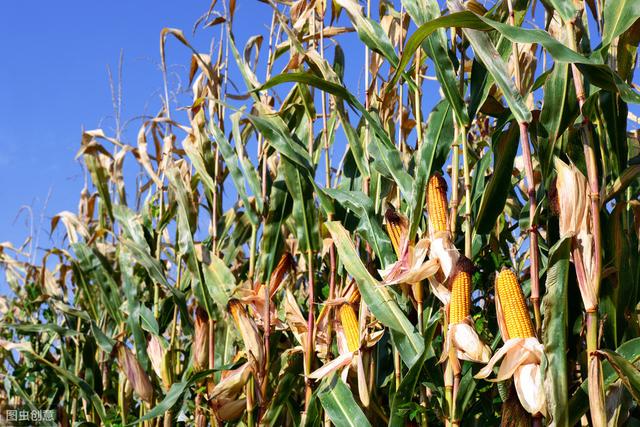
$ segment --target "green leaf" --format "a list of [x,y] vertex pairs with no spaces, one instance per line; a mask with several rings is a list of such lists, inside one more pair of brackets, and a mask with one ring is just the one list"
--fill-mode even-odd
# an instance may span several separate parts
[[115,321],[119,322],[123,320],[122,313],[119,308],[122,302],[118,286],[113,276],[113,272],[109,263],[98,251],[81,242],[72,245],[73,250],[77,258],[77,263],[84,274],[92,279],[92,288],[101,296],[104,306],[109,314]]
[[579,109],[572,78],[571,71],[568,64],[564,63],[555,63],[548,80],[544,87],[544,99],[542,111],[540,117],[540,122],[547,132],[547,136],[544,140],[545,147],[544,152],[548,158],[540,159],[543,164],[551,165],[552,158],[551,157],[554,152],[554,146],[558,140],[579,114]]
[[300,247],[306,250],[317,250],[319,242],[317,210],[312,196],[313,192],[313,188],[309,183],[308,179],[302,176],[299,165],[293,163],[286,158],[281,159],[280,167],[284,176],[286,185],[293,201],[291,217],[295,227],[295,233],[299,243]]
[[321,190],[326,194],[332,198],[345,208],[353,212],[359,219],[358,229],[363,237],[370,245],[373,251],[381,261],[383,267],[395,262],[391,243],[386,233],[383,229],[375,214],[373,202],[362,191],[351,191],[340,188],[332,189],[328,188]]
[[342,7],[346,11],[356,30],[359,37],[368,47],[384,56],[390,62],[392,66],[396,66],[398,62],[398,58],[394,48],[390,40],[381,25],[377,22],[364,16],[361,6],[354,0],[336,0],[336,3]]
[[174,383],[166,394],[164,398],[142,417],[134,423],[126,424],[129,426],[147,421],[164,415],[168,410],[172,409],[181,397],[187,392],[189,387],[195,384],[213,374],[216,370],[205,370],[192,376],[189,380],[176,383]]
[[318,391],[318,397],[323,407],[334,425],[339,426],[364,427],[371,425],[356,402],[350,390],[337,375],[335,375],[322,381]]
[[[238,159],[233,149],[221,129],[212,121],[210,121],[210,130],[218,146],[220,152],[224,160],[239,196],[242,200],[249,219],[254,224],[258,224],[259,220],[257,215],[249,200],[245,186],[245,179],[238,165]],[[241,144],[241,141],[236,141],[236,144]]]
[[478,213],[476,219],[476,229],[479,234],[486,234],[490,233],[494,226],[497,219],[502,213],[509,193],[512,189],[511,184],[511,178],[514,161],[518,147],[519,128],[517,124],[512,122],[510,127],[506,132],[498,131],[494,137],[494,143],[492,149],[494,158],[493,169],[493,173],[483,192]]
[[[580,419],[589,409],[588,386],[588,379],[585,379],[569,401],[569,415],[570,413],[569,425],[574,425],[578,423]],[[620,345],[616,350],[616,354],[633,364],[637,363],[640,359],[640,338],[634,338]],[[618,374],[608,361],[603,361],[602,365],[603,383],[605,390],[619,378]]]
[[234,275],[227,266],[225,262],[214,254],[210,254],[210,264],[203,267],[203,274],[208,291],[215,303],[221,308],[225,308],[236,285],[236,281]]
[[[463,99],[459,89],[456,73],[454,66],[449,55],[446,35],[444,29],[438,29],[435,33],[430,35],[422,42],[422,46],[428,57],[432,59],[437,78],[440,84],[446,99],[452,107],[459,122],[465,127],[469,125],[470,119]],[[431,0],[423,1],[417,0],[402,0],[402,3],[410,16],[415,23],[419,27],[440,16],[440,8],[436,0]]]
[[311,73],[289,73],[277,75],[273,77],[262,86],[256,90],[262,91],[284,83],[292,82],[308,84],[346,101],[351,107],[359,111],[369,124],[371,129],[385,146],[390,147],[394,145],[377,118],[370,113],[358,100],[355,96],[350,93],[343,85],[326,80]]
[[604,21],[604,25],[602,37],[602,45],[607,46],[611,44],[614,39],[631,27],[640,16],[640,3],[636,0],[607,0],[604,5],[604,11],[603,15]]
[[433,317],[429,326],[425,332],[425,350],[416,362],[403,377],[399,387],[395,394],[391,405],[389,427],[400,427],[406,425],[406,419],[400,410],[405,405],[411,402],[416,392],[416,387],[419,386],[419,382],[425,361],[434,356],[431,345],[431,341],[435,332],[436,328],[439,324],[437,315]]
[[106,354],[110,354],[116,341],[106,335],[98,326],[95,321],[92,320],[90,326],[92,334],[101,350],[105,352]]
[[640,371],[631,363],[615,352],[606,349],[598,351],[598,354],[608,360],[622,382],[633,397],[637,402],[640,401]]
[[559,427],[568,426],[568,397],[569,393],[567,360],[568,344],[568,311],[569,279],[571,239],[562,239],[550,251],[550,255],[545,286],[546,291],[543,301],[543,343],[545,347],[545,355],[542,366],[544,373],[544,387],[550,413],[555,425]]
[[[398,68],[390,82],[390,86],[395,85],[400,77],[399,71],[405,69],[418,48],[426,38],[439,28],[450,27],[466,28],[470,31],[477,30],[484,31],[495,30],[511,42],[524,43],[536,43],[544,47],[556,62],[573,63],[577,64],[581,72],[587,76],[592,84],[605,89],[619,92],[625,101],[636,103],[640,102],[640,95],[637,93],[606,65],[602,64],[600,55],[594,55],[588,58],[572,50],[552,37],[549,33],[542,30],[534,30],[511,26],[491,19],[485,16],[479,16],[469,11],[462,11],[443,16],[428,22],[418,28],[406,42]],[[518,120],[528,117],[528,110],[523,109],[524,105],[517,93],[513,93],[513,83],[509,81],[504,62],[500,58],[489,40],[476,32],[471,32],[470,41],[478,58],[482,61],[505,94],[507,102]]]
[[168,179],[176,193],[176,197],[178,205],[177,219],[178,247],[180,254],[186,258],[187,267],[194,282],[195,295],[199,302],[205,309],[211,318],[214,314],[211,298],[205,285],[205,281],[200,267],[200,263],[197,257],[190,220],[190,209],[192,205],[191,196],[184,184],[183,180],[177,167],[171,167],[166,174]]
[[[498,86],[501,90],[506,101],[516,119],[520,123],[530,123],[533,118],[522,96],[517,89],[505,62],[504,62],[487,34],[473,29],[463,29],[464,34],[466,35],[473,48],[476,57],[481,61],[493,78]],[[448,0],[447,3],[452,11],[461,11],[465,8],[459,0]]]
[[[146,352],[147,341],[140,324],[140,308],[137,282],[134,277],[134,270],[135,260],[133,259],[131,251],[130,252],[124,244],[121,245],[118,258],[121,272],[121,279],[125,294],[128,313],[127,322],[133,336],[137,356],[144,369],[150,368],[150,361]],[[144,242],[143,244],[146,251],[148,246]],[[97,344],[102,343],[96,338]]]
[[288,217],[292,209],[292,199],[286,188],[286,184],[280,173],[273,183],[270,190],[269,203],[269,208],[263,228],[262,238],[260,244],[260,269],[262,273],[262,282],[266,284],[278,260],[278,255],[283,244],[284,240],[282,233],[282,226]]
[[107,417],[106,411],[101,399],[91,387],[89,384],[69,371],[55,364],[44,358],[32,350],[30,347],[16,346],[15,350],[25,353],[29,357],[46,366],[53,370],[57,375],[67,382],[77,387],[83,397],[90,402],[99,417],[105,424],[110,425],[110,421]]
[[349,273],[355,280],[363,299],[376,318],[384,325],[390,328],[397,344],[403,361],[409,368],[415,364],[424,350],[424,343],[422,338],[400,308],[392,296],[389,290],[372,277],[362,262],[352,243],[349,235],[339,222],[332,221],[326,223],[327,228],[331,234],[342,262]]
[[266,114],[261,116],[253,115],[247,115],[248,118],[256,128],[262,134],[272,147],[273,147],[281,154],[310,174],[313,170],[311,158],[306,150],[299,141],[293,139],[291,131],[280,117]]
[[576,16],[577,12],[573,2],[569,0],[544,0],[547,2],[556,10],[564,22],[568,22],[573,20]]
[[411,198],[413,179],[405,170],[397,147],[385,145],[374,135],[370,140],[369,148],[371,157],[376,160],[379,165],[383,166],[383,174],[388,176],[394,180],[404,197],[408,200]]
[[437,154],[444,155],[445,160],[448,155],[449,149],[453,140],[453,126],[449,102],[442,100],[434,108],[428,118],[428,125],[423,143],[418,149],[415,167],[415,179],[413,185],[412,193],[409,199],[410,222],[409,239],[413,240],[418,230],[419,224],[423,217],[426,195],[427,184],[434,166],[438,168],[443,165],[439,164],[433,165]]
[[350,124],[348,116],[344,110],[343,102],[339,102],[336,108],[343,129],[349,145],[353,158],[360,173],[364,177],[369,177],[370,173],[369,166],[361,140],[357,132]]
[[48,323],[19,324],[5,324],[0,321],[0,327],[13,329],[17,332],[28,334],[40,334],[51,333],[59,335],[61,337],[71,337],[78,336],[79,332],[75,330],[62,327],[56,324]]
[[252,193],[256,201],[256,209],[258,212],[262,212],[264,207],[264,202],[262,198],[262,191],[260,183],[261,179],[258,173],[258,168],[256,168],[246,154],[245,149],[245,144],[242,138],[239,127],[239,123],[242,112],[236,112],[230,116],[236,149],[237,158],[239,159],[243,174]]

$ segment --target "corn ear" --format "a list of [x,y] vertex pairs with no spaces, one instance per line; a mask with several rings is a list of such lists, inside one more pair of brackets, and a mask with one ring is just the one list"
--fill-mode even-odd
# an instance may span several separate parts
[[455,272],[451,279],[451,300],[449,308],[450,323],[455,324],[460,323],[470,315],[471,284],[471,280],[473,269],[473,264],[466,256],[461,256],[457,262]]
[[116,349],[118,362],[120,367],[133,389],[140,398],[147,403],[151,404],[153,400],[153,387],[148,375],[143,368],[132,351],[123,344],[118,342]]
[[209,333],[208,316],[205,310],[199,307],[197,307],[195,311],[194,326],[194,334],[192,354],[193,358],[193,364],[196,371],[200,371],[208,368],[208,339]]
[[340,313],[340,319],[347,341],[348,348],[351,353],[358,350],[360,346],[360,342],[359,323],[355,311],[351,305],[347,304],[343,304],[340,308],[339,315]]
[[448,212],[447,189],[447,184],[441,174],[436,173],[429,179],[427,191],[427,208],[431,233],[445,232],[448,231]]
[[273,271],[270,278],[269,285],[269,295],[272,297],[282,285],[286,276],[294,266],[294,261],[293,257],[289,252],[285,252],[280,259],[277,265]]
[[527,338],[535,336],[533,327],[522,289],[514,272],[509,269],[503,269],[498,275],[496,279],[495,289],[506,329],[509,336],[506,338]]
[[394,209],[390,208],[385,212],[385,226],[395,252],[398,258],[401,257],[403,246],[407,237],[408,227],[408,222],[407,218],[398,213]]

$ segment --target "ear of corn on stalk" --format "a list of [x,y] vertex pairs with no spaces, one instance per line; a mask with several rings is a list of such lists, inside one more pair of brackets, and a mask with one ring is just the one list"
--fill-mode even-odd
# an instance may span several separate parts
[[389,208],[385,214],[385,224],[388,234],[397,257],[401,257],[404,243],[408,229],[408,222],[406,218],[398,213],[393,209]]
[[447,184],[443,177],[440,173],[434,173],[428,181],[427,196],[427,209],[431,234],[448,231],[448,212],[447,189]]
[[493,367],[498,361],[502,359],[496,380],[501,381],[513,377],[516,391],[521,404],[532,415],[546,414],[546,402],[540,365],[544,351],[544,347],[535,336],[532,323],[522,290],[513,271],[504,268],[496,277],[495,287],[496,301],[496,307],[500,329],[503,335],[504,345],[479,372],[475,378],[485,378],[491,375]]
[[208,368],[208,339],[209,333],[208,316],[205,310],[199,307],[197,307],[195,311],[194,324],[194,334],[192,354],[194,367],[197,372]]
[[509,338],[526,338],[535,336],[533,327],[522,289],[513,271],[504,268],[498,275],[496,279],[496,292]]
[[457,263],[456,268],[451,280],[451,298],[449,308],[449,322],[452,324],[460,323],[469,316],[471,303],[471,280],[473,269],[473,264],[467,257],[461,256]]
[[[449,320],[445,344],[441,361],[446,360],[450,355],[458,359],[484,363],[488,361],[491,355],[491,350],[481,339],[475,329],[474,324],[470,316],[471,304],[471,281],[474,268],[473,264],[466,256],[461,256],[457,261],[454,272],[449,280],[451,284],[450,299],[448,306]],[[456,361],[455,366],[460,367]]]
[[354,352],[358,350],[360,346],[360,340],[359,323],[355,311],[351,305],[347,304],[343,304],[340,308],[339,314],[341,323],[346,337],[349,351]]

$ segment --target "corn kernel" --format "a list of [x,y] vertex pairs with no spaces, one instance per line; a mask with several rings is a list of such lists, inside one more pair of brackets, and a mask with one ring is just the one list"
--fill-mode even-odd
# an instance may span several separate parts
[[496,287],[495,291],[498,295],[505,324],[510,338],[526,338],[535,336],[533,327],[529,312],[526,304],[523,292],[516,276],[510,269],[503,269],[498,275],[496,279]]
[[448,214],[447,189],[447,184],[441,174],[436,173],[429,179],[427,191],[427,206],[430,228],[432,233],[439,232],[448,231]]
[[358,351],[360,344],[359,323],[355,311],[351,305],[347,304],[343,304],[340,308],[339,315],[340,313],[340,319],[347,341],[348,348],[350,352]]
[[471,305],[470,301],[471,297],[471,278],[473,270],[473,264],[466,256],[461,256],[457,262],[454,274],[451,280],[451,300],[449,308],[450,324],[456,324],[461,322],[470,315],[470,311]]

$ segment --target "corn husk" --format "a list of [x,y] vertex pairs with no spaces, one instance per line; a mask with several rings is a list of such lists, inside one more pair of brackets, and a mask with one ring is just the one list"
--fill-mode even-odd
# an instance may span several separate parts
[[117,358],[119,366],[124,375],[133,389],[140,398],[148,404],[153,403],[153,387],[148,375],[141,366],[133,352],[122,343],[118,343],[116,350]]
[[194,324],[194,335],[192,351],[193,364],[196,371],[201,371],[208,368],[208,347],[209,331],[208,316],[205,310],[197,307],[195,311]]

